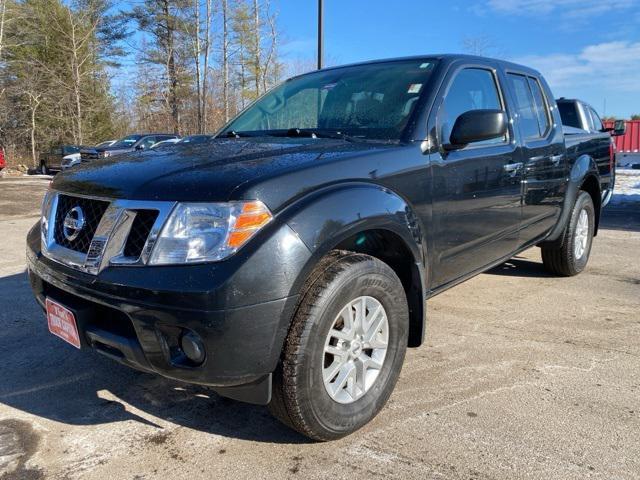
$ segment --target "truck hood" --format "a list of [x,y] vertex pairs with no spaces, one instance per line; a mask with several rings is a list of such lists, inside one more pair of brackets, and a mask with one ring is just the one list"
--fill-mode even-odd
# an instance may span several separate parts
[[196,145],[178,144],[166,149],[130,153],[111,158],[96,160],[56,176],[51,188],[59,191],[101,197],[137,200],[188,201],[226,201],[230,199],[233,191],[245,182],[274,177],[314,166],[324,161],[334,161],[374,150],[390,148],[391,144],[372,142],[361,142],[351,143],[338,139],[322,139],[261,137],[244,139],[214,139],[208,143]]

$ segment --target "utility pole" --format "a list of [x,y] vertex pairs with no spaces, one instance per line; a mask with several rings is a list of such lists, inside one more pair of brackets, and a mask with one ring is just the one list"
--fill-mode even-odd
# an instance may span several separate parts
[[323,66],[323,0],[318,0],[318,40],[317,63],[317,68],[322,70]]

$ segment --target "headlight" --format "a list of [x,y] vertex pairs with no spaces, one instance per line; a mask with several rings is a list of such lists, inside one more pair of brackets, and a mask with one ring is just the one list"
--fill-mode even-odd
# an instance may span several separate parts
[[41,243],[43,250],[46,250],[48,243],[49,229],[51,206],[54,194],[51,190],[47,190],[43,199],[41,210],[41,219],[40,223],[41,227]]
[[246,202],[220,203],[178,203],[167,220],[157,240],[149,262],[153,265],[160,265],[219,261],[233,254],[273,218],[266,206],[261,201],[250,201]]
[[110,156],[110,152],[108,151],[103,151],[101,156],[104,158],[105,158]]

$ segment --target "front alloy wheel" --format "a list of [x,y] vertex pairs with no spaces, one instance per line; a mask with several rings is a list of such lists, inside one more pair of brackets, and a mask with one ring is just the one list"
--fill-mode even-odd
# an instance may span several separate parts
[[325,389],[332,399],[343,404],[351,403],[362,397],[371,387],[380,374],[386,355],[389,337],[389,325],[386,312],[382,304],[375,298],[368,296],[361,296],[350,302],[341,310],[334,322],[325,342],[323,364],[323,377]]
[[407,346],[409,319],[405,290],[395,272],[386,263],[367,255],[344,251],[332,251],[319,264],[310,276],[311,281],[306,287],[286,338],[280,362],[274,374],[272,399],[269,408],[276,417],[299,432],[315,440],[332,440],[350,434],[370,421],[384,406],[392,391],[399,376]]

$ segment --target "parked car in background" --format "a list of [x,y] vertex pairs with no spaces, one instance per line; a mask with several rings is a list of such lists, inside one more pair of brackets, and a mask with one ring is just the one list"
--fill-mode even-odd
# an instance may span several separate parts
[[41,218],[27,237],[28,274],[36,299],[47,314],[50,331],[80,349],[93,349],[125,365],[178,380],[209,386],[223,396],[264,405],[283,423],[316,440],[335,440],[364,426],[384,407],[399,376],[407,348],[423,344],[427,319],[426,300],[534,246],[541,247],[543,266],[554,275],[573,276],[585,269],[602,214],[603,192],[613,189],[608,134],[585,132],[565,136],[552,92],[540,72],[514,63],[466,55],[435,55],[376,61],[321,70],[294,77],[264,95],[225,126],[206,148],[171,148],[164,154],[127,155],[57,176],[44,198]]
[[612,136],[617,136],[624,135],[625,131],[625,122],[622,120],[616,121],[612,128],[605,127],[599,115],[593,107],[584,101],[577,99],[570,99],[562,97],[556,100],[563,126],[571,127],[579,129],[595,134],[608,132]]
[[39,157],[40,171],[44,174],[48,174],[60,171],[62,168],[63,158],[69,155],[79,153],[82,147],[74,145],[60,145],[52,147],[48,152],[42,152]]
[[6,162],[4,148],[0,146],[0,170],[1,170],[6,167]]
[[111,146],[119,140],[108,140],[99,143],[94,147],[98,148],[107,147]]
[[138,150],[145,150],[160,141],[168,139],[180,138],[179,135],[171,134],[155,133],[153,134],[135,134],[127,136],[121,139],[109,146],[101,147],[84,148],[80,151],[82,161],[89,161],[101,158],[105,158]]
[[[576,144],[585,145],[585,138],[591,138],[594,148],[598,145],[603,145],[602,139],[606,138],[608,142],[608,164],[605,169],[611,173],[612,179],[611,186],[612,188],[615,181],[616,153],[615,143],[612,137],[625,134],[625,121],[616,121],[613,128],[606,128],[595,109],[583,100],[560,97],[556,101],[561,118],[568,149],[570,149]],[[603,206],[607,205],[613,194],[613,188],[602,190],[602,198]],[[604,166],[598,168],[605,168]]]
[[214,135],[204,134],[195,134],[197,135],[192,135],[184,137],[178,141],[179,144],[198,144],[205,143],[209,141],[214,138]]
[[74,166],[81,163],[81,156],[80,152],[77,152],[64,156],[61,163],[61,170],[65,170]]
[[149,149],[155,149],[172,145],[179,143],[180,139],[178,138],[172,138],[168,139],[162,140],[152,145]]

